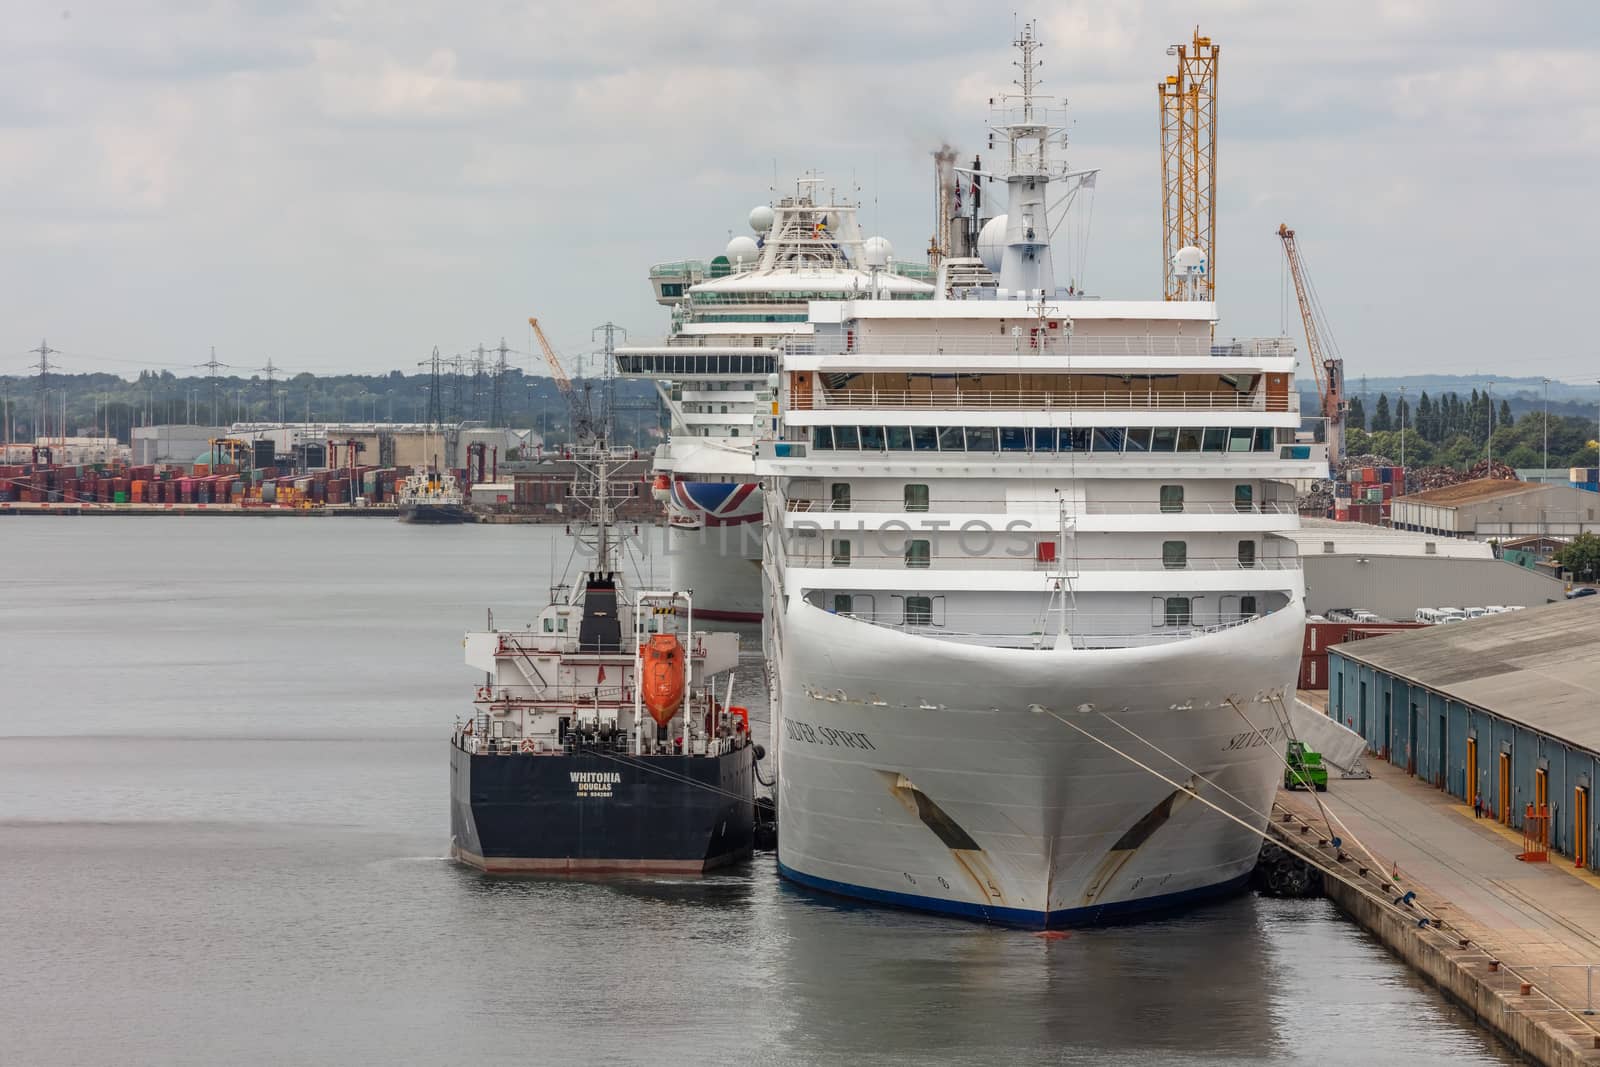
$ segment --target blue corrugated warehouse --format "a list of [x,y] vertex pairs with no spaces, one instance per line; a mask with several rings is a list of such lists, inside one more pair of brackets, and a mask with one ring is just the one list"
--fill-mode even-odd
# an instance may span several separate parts
[[1329,650],[1329,715],[1365,737],[1369,750],[1470,804],[1481,796],[1488,816],[1520,828],[1528,804],[1549,806],[1549,846],[1572,862],[1597,870],[1597,820],[1591,805],[1592,790],[1600,783],[1600,596],[1342,644]]

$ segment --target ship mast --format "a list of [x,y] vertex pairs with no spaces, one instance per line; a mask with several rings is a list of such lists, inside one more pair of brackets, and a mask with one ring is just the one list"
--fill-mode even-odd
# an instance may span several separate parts
[[1009,149],[1005,177],[1008,188],[1008,208],[998,287],[1027,296],[1053,296],[1056,288],[1046,196],[1050,181],[1064,176],[1063,167],[1050,161],[1050,148],[1053,143],[1065,144],[1065,130],[1060,109],[1052,106],[1049,98],[1038,94],[1038,68],[1043,65],[1036,55],[1043,44],[1038,40],[1035,22],[1026,23],[1014,44],[1021,56],[1017,63],[1022,76],[1014,83],[1021,93],[1004,95],[996,109],[997,121],[991,125],[992,134],[1005,140]]

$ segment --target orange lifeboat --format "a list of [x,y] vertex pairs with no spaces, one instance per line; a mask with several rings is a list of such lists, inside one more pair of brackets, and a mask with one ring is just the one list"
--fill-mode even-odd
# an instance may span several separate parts
[[642,667],[638,684],[642,702],[659,726],[664,726],[674,717],[683,701],[685,680],[682,644],[674,634],[653,634],[647,644],[641,647]]

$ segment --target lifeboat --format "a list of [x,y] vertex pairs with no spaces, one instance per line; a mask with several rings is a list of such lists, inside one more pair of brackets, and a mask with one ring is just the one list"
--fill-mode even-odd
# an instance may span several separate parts
[[669,476],[663,472],[655,476],[652,485],[652,497],[659,502],[665,502],[670,496],[671,485]]
[[674,717],[683,701],[685,683],[684,648],[675,634],[654,634],[641,649],[642,664],[639,679],[641,701],[659,726],[664,726]]

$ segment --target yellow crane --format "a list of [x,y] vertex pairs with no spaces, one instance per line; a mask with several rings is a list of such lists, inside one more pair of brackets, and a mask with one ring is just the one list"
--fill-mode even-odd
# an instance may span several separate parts
[[550,368],[552,376],[561,392],[570,399],[574,392],[573,384],[564,370],[554,349],[548,340],[536,317],[530,317],[528,321]]
[[1277,232],[1282,242],[1297,296],[1311,362],[1318,386],[1322,416],[1326,424],[1325,438],[1328,445],[1331,471],[1337,473],[1344,454],[1344,413],[1345,409],[1343,360],[1338,352],[1318,299],[1302,261],[1294,231],[1281,223]]
[[[1170,46],[1167,54],[1177,56],[1176,72],[1157,84],[1160,110],[1164,256],[1164,298],[1215,300],[1216,102],[1219,47],[1196,28],[1191,43]],[[1177,252],[1185,247],[1197,247],[1204,255],[1207,270],[1193,282],[1192,295],[1173,263]]]
[[552,377],[568,405],[573,440],[580,442],[596,437],[596,427],[588,395],[589,383],[585,380],[584,391],[580,394],[565,371],[554,348],[548,340],[536,317],[530,317],[528,321],[550,369]]

